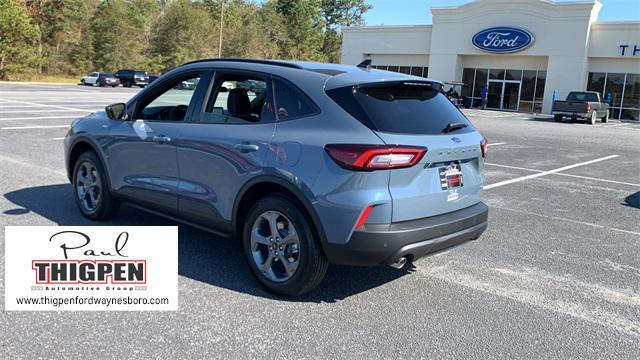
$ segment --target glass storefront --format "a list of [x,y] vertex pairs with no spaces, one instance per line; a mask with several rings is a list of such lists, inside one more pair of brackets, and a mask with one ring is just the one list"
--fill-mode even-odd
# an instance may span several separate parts
[[588,77],[587,90],[599,92],[604,100],[610,105],[611,109],[610,117],[614,119],[633,120],[640,120],[640,74],[626,73],[589,72]]
[[373,65],[370,67],[377,69],[389,71],[398,72],[411,75],[423,77],[428,77],[428,67],[416,66],[406,66],[384,65]]
[[481,107],[482,100],[480,95],[482,86],[487,86],[487,98],[486,109],[528,112],[541,112],[546,76],[546,71],[542,70],[493,69],[464,68],[462,82],[467,86],[463,86],[462,96],[469,99],[464,102],[472,107]]

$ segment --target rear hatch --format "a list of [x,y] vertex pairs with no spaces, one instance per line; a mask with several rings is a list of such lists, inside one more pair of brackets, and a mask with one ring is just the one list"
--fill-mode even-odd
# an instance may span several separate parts
[[390,170],[389,189],[393,203],[392,222],[418,219],[451,212],[474,205],[481,200],[482,184],[483,150],[480,145],[484,140],[468,120],[441,92],[441,83],[420,80],[393,80],[339,87],[326,91],[329,96],[354,117],[368,127],[388,145],[424,146],[428,150],[418,164],[408,168]]

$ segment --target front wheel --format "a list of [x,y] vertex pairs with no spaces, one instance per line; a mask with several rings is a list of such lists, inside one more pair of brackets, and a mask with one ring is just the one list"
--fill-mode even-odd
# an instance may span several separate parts
[[311,230],[311,224],[304,212],[291,200],[285,195],[276,194],[265,197],[258,201],[249,212],[247,219],[244,225],[242,238],[244,251],[251,271],[261,284],[274,293],[286,296],[299,296],[312,290],[322,281],[328,268],[328,262],[321,248],[320,242]]
[[119,208],[119,202],[111,194],[108,187],[108,180],[102,164],[97,155],[91,151],[87,151],[79,156],[74,167],[72,184],[75,203],[83,215],[92,220],[106,220],[113,216]]
[[560,122],[562,120],[563,116],[561,115],[554,115],[554,121],[556,122]]

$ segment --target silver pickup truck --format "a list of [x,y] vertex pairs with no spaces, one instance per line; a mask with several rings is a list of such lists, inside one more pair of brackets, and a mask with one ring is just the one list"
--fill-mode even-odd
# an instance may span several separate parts
[[552,111],[555,121],[560,121],[565,117],[569,117],[574,120],[579,119],[583,119],[593,125],[599,117],[603,123],[608,121],[609,113],[609,105],[601,100],[600,93],[591,91],[575,92],[570,92],[565,101],[557,100],[553,102]]

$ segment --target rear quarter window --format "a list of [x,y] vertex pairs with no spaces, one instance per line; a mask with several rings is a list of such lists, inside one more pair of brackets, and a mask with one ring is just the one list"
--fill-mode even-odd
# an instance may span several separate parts
[[454,132],[463,133],[474,131],[473,127],[466,117],[441,93],[439,84],[434,83],[410,82],[390,82],[352,86],[329,90],[327,93],[334,101],[355,118],[374,131],[393,133],[433,135],[439,135],[450,123],[463,123],[468,126]]

